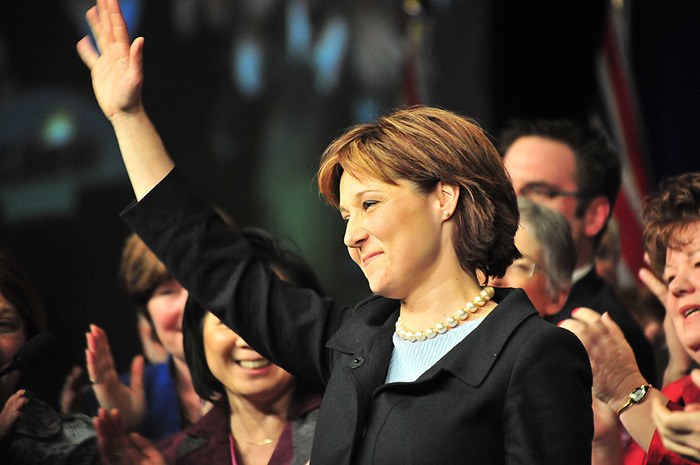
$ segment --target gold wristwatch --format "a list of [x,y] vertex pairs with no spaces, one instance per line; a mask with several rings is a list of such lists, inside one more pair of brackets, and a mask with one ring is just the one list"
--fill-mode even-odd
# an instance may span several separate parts
[[627,401],[620,407],[617,411],[618,416],[631,406],[642,402],[652,387],[650,384],[645,384],[634,389],[629,393]]

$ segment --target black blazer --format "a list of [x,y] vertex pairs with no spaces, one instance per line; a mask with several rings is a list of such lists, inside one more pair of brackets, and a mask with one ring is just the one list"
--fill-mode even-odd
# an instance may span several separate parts
[[311,460],[314,465],[369,464],[562,464],[590,464],[593,429],[591,402],[592,374],[585,349],[573,334],[540,319],[522,290],[499,290],[494,297],[498,307],[468,336],[415,382],[384,384],[393,348],[392,337],[400,302],[373,295],[353,308],[342,308],[308,290],[294,288],[279,280],[256,259],[252,248],[237,234],[229,230],[174,170],[138,204],[132,204],[122,215],[195,299],[228,324],[262,355],[325,392],[319,415]]

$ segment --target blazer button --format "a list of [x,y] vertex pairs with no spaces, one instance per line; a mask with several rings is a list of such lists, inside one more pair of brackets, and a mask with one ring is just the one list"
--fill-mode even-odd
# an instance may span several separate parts
[[353,369],[357,368],[363,365],[365,361],[365,357],[361,356],[360,356],[353,359],[349,366]]

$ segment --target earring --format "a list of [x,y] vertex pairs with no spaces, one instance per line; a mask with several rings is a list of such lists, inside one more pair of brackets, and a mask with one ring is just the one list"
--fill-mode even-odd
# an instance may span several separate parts
[[444,211],[444,215],[445,217],[449,217],[450,215],[449,211],[445,210],[447,211]]

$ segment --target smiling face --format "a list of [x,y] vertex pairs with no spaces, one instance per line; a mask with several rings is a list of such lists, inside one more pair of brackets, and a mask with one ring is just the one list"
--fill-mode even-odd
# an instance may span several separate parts
[[147,303],[147,310],[152,320],[157,335],[161,343],[167,352],[177,359],[184,361],[183,339],[182,332],[182,321],[185,307],[187,300],[188,293],[175,279],[170,279],[157,286]]
[[446,246],[452,247],[450,240],[442,230],[442,223],[446,219],[437,193],[420,194],[414,184],[400,179],[395,186],[370,177],[357,178],[345,171],[340,179],[340,213],[347,223],[344,242],[353,261],[360,266],[373,292],[389,298],[403,299],[420,286],[429,283],[429,278],[438,267]]
[[[17,309],[0,292],[0,370],[5,368],[11,364],[16,353],[26,341],[23,318]],[[20,374],[18,370],[0,378],[0,406],[4,406],[4,400],[17,389],[17,385]]]
[[202,324],[205,357],[210,371],[224,386],[229,395],[238,396],[257,403],[269,404],[287,395],[291,395],[294,379],[291,374],[264,358],[250,347],[241,337],[218,319],[213,313],[207,311]]
[[696,362],[700,362],[700,221],[696,221],[676,231],[672,236],[671,244],[667,250],[666,263],[664,271],[664,277],[669,287],[669,293],[667,301],[667,311],[671,317],[680,340]]

